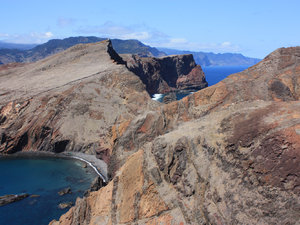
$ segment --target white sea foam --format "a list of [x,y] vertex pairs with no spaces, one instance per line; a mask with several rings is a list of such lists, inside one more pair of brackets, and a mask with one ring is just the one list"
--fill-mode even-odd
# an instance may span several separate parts
[[153,100],[158,101],[163,97],[163,94],[154,94],[152,98]]
[[94,165],[90,162],[80,157],[75,156],[71,156],[69,157],[74,158],[82,161],[86,163],[92,168],[94,169],[94,170],[100,177],[104,182],[107,182],[106,178],[102,175]]

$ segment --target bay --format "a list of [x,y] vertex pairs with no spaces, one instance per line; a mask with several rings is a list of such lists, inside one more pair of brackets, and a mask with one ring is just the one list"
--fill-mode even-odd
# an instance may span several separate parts
[[[207,82],[208,82],[208,86],[211,86],[223,80],[228,76],[232,74],[240,72],[248,68],[250,66],[248,65],[243,65],[239,66],[216,66],[202,67],[203,70],[205,74]],[[175,92],[177,100],[179,100],[192,93],[194,92],[182,91],[177,91],[179,92]],[[157,101],[162,102],[165,95],[166,94],[153,94],[152,99]]]
[[[38,197],[29,197],[17,202],[6,205],[0,207],[0,224],[18,225],[35,224],[40,225],[47,224],[54,219],[58,220],[61,214],[65,213],[69,209],[59,209],[58,204],[66,202],[71,202],[75,203],[76,197],[82,197],[84,193],[90,186],[93,180],[97,175],[90,167],[84,168],[82,162],[77,160],[57,158],[46,158],[42,157],[33,159],[25,158],[16,158],[0,159],[0,195],[27,193],[31,195],[38,195]],[[72,193],[61,196],[57,193],[61,190],[68,187],[71,188]]]

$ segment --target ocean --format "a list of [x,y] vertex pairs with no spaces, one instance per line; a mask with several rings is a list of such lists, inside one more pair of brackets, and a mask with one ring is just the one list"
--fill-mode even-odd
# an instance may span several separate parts
[[[208,67],[202,67],[203,70],[205,74],[207,82],[208,82],[208,86],[211,86],[223,80],[224,79],[228,76],[235,73],[240,72],[248,68],[250,66],[210,66]],[[177,93],[176,94],[177,100],[179,100],[188,95],[194,92],[179,92]],[[163,94],[154,94],[152,97],[152,99],[157,101],[162,102],[165,95]]]
[[[27,193],[31,195],[39,195],[39,197],[28,197],[20,201],[5,205],[0,207],[0,224],[15,225],[40,225],[47,224],[53,219],[58,220],[61,214],[65,213],[69,209],[59,209],[58,204],[66,202],[71,202],[75,203],[76,197],[83,197],[84,192],[88,189],[97,175],[94,170],[89,167],[83,169],[83,162],[73,159],[51,158],[42,158],[29,159],[27,158],[18,158],[0,159],[0,195]],[[57,193],[61,190],[68,187],[71,188],[72,193],[61,196]]]
[[211,86],[223,80],[228,76],[232,74],[240,72],[246,69],[251,66],[211,66],[207,67],[202,67],[203,71],[204,72],[209,86]]

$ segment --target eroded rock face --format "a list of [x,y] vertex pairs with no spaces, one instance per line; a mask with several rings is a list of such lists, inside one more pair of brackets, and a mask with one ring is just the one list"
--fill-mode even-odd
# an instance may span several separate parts
[[179,76],[176,82],[176,85],[177,89],[182,90],[199,90],[204,88],[208,86],[208,84],[206,81],[204,73],[202,70],[201,66],[197,65],[186,75],[183,75]]
[[133,72],[140,77],[140,78],[146,86],[147,91],[151,94],[160,93],[165,93],[176,90],[200,90],[208,85],[205,79],[205,76],[200,66],[197,67],[192,55],[184,55],[168,56],[159,58],[149,57],[140,57],[136,55],[122,55],[122,57],[127,63],[127,67]]
[[223,224],[297,224],[300,220],[300,116],[299,81],[300,47],[277,50],[257,65],[237,74],[233,75],[216,85],[200,91],[179,101],[162,106],[151,112],[145,112],[129,122],[115,127],[113,154],[110,169],[112,180],[107,186],[93,193],[89,197],[78,200],[74,207],[53,224]]
[[[143,111],[156,107],[157,103],[152,101],[139,78],[127,69],[122,60],[113,49],[109,40],[94,44],[78,45],[60,53],[34,63],[14,65],[0,71],[0,153],[12,153],[23,150],[31,150],[61,152],[66,151],[79,151],[89,153],[93,153],[99,149],[106,149],[111,150],[112,146],[111,139],[111,126],[132,119]],[[109,161],[110,151],[104,160]]]
[[[275,51],[258,64],[240,73],[232,75],[223,81],[211,87],[199,91],[179,101],[163,105],[153,102],[148,95],[142,82],[134,73],[130,72],[119,58],[113,54],[108,42],[92,45],[78,46],[34,64],[14,66],[6,70],[0,70],[1,100],[1,112],[0,121],[1,131],[0,140],[2,153],[11,153],[15,151],[31,149],[42,150],[50,149],[55,152],[67,150],[91,152],[95,146],[95,152],[105,156],[108,165],[111,181],[104,187],[77,201],[75,205],[57,221],[52,221],[52,224],[263,224],[297,224],[300,219],[300,151],[300,88],[300,47],[283,49]],[[34,81],[35,76],[41,81],[37,86]],[[170,82],[176,86],[177,78]],[[189,75],[180,81],[191,79]],[[25,91],[31,86],[31,92]],[[189,67],[184,65],[182,71]]]

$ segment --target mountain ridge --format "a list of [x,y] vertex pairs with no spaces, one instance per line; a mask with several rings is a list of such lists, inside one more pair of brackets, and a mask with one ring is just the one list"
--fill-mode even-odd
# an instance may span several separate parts
[[[127,40],[115,39],[111,39],[113,46],[117,53],[122,54],[136,54],[142,57],[159,57],[169,55],[174,55],[193,54],[196,64],[203,66],[224,66],[247,65],[253,65],[259,62],[261,59],[252,58],[236,53],[220,53],[216,54],[211,52],[201,52],[180,50],[165,48],[157,48],[146,45],[137,40],[131,39]],[[15,44],[11,43],[0,42],[0,64],[5,64],[15,62],[33,62],[59,52],[77,44],[84,43],[92,43],[102,41],[108,39],[99,37],[91,36],[83,37],[85,36],[79,36],[77,37],[72,37],[61,39],[52,39],[43,44],[37,45],[31,45],[34,47],[30,49],[30,45]]]
[[[5,64],[15,62],[33,62],[39,60],[67,49],[68,48],[78,44],[93,43],[103,41],[108,39],[106,38],[101,38],[93,36],[84,37],[83,35],[78,37],[71,37],[63,39],[52,39],[47,42],[43,44],[38,45],[33,48],[25,50],[19,49],[10,49],[0,48],[0,64]],[[154,57],[165,56],[166,54],[160,51],[155,48],[148,46],[136,40],[131,40],[111,39],[113,46],[117,53],[124,54],[124,53],[135,54],[145,57]]]
[[247,65],[251,66],[261,61],[261,59],[248,57],[245,56],[240,53],[220,53],[204,52],[190,51],[173,49],[165,48],[157,48],[160,50],[164,52],[168,55],[189,54],[193,54],[195,60],[198,65],[205,66],[232,66],[243,65]]

